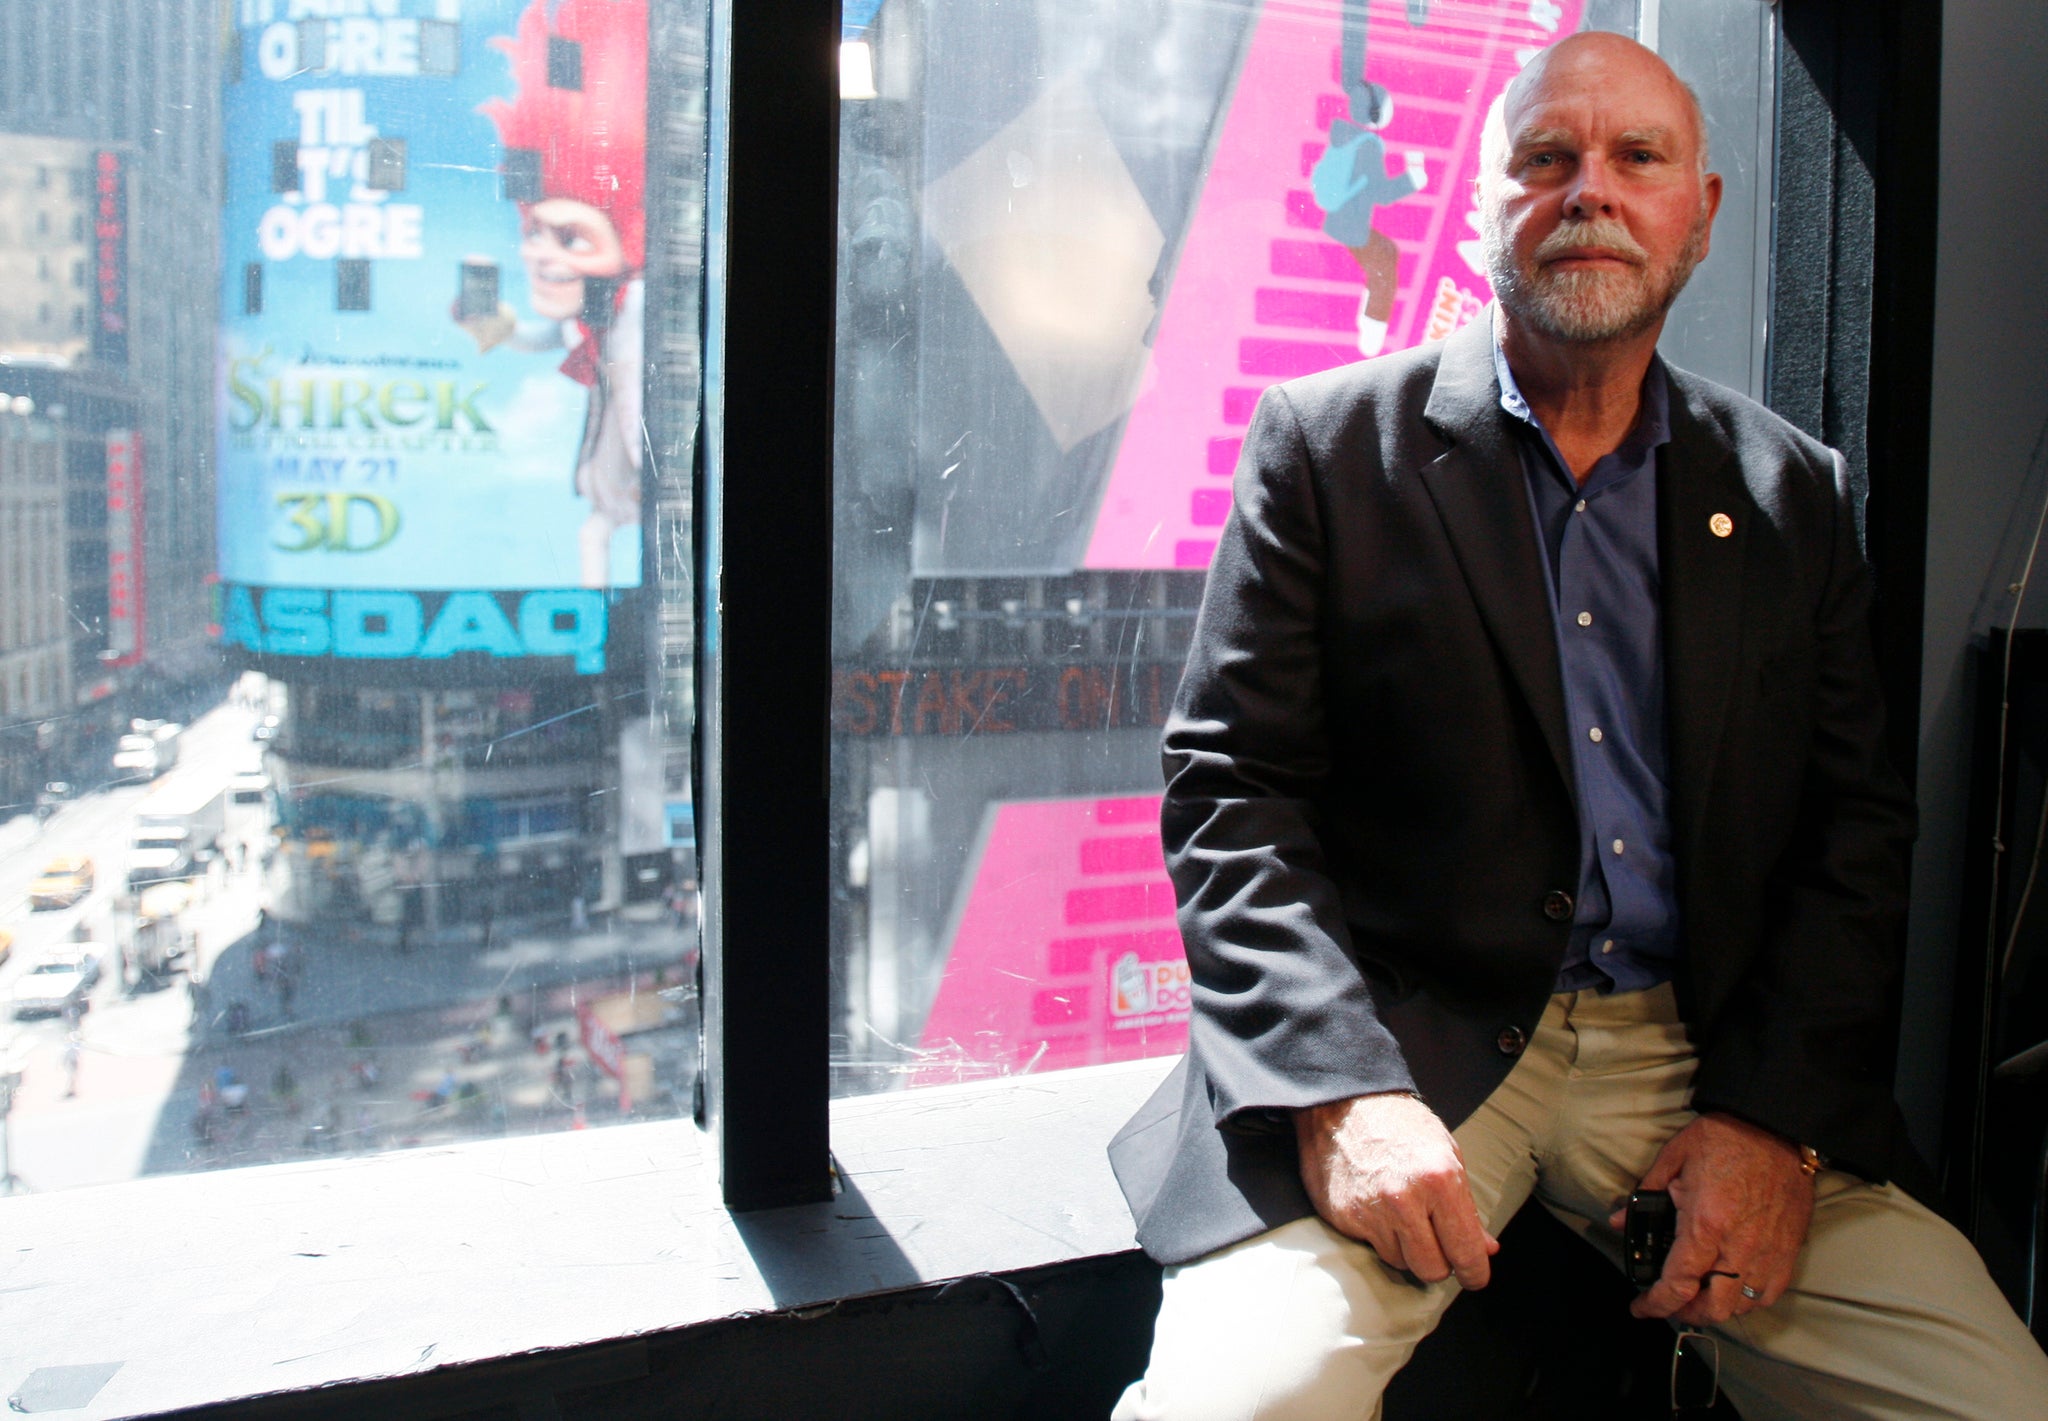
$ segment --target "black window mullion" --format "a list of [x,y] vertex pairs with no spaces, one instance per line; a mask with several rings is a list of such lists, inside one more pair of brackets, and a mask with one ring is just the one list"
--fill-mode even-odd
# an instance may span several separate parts
[[832,386],[836,259],[839,0],[721,0],[712,11],[709,219],[712,238],[706,308],[707,423],[700,523],[707,595],[700,601],[700,828],[705,895],[707,1114],[720,1148],[723,1198],[736,1211],[829,1199],[829,978],[828,737],[832,544]]

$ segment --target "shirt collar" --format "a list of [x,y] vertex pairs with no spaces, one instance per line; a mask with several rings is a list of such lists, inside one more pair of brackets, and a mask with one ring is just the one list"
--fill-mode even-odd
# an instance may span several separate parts
[[[1669,385],[1662,356],[1654,353],[1644,379],[1636,423],[1615,453],[1637,458],[1669,442]],[[1515,419],[1548,436],[1519,389],[1498,337],[1497,313],[1493,318],[1495,333],[1492,350],[1502,409]]]

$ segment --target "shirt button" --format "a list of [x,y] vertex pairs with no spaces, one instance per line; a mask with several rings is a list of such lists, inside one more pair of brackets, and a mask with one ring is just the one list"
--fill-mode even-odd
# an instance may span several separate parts
[[1520,1055],[1527,1043],[1526,1033],[1518,1026],[1510,1025],[1501,1028],[1496,1039],[1496,1045],[1501,1054],[1512,1057]]
[[1603,941],[1600,951],[1604,954],[1611,954],[1615,946],[1615,942],[1611,939]]
[[1546,895],[1541,903],[1544,916],[1552,921],[1561,922],[1569,920],[1573,914],[1574,904],[1571,895],[1561,890],[1554,890]]
[[1586,611],[1582,611],[1576,616],[1577,624],[1582,627],[1587,627],[1591,625],[1593,620],[1592,614]]
[[1617,838],[1612,841],[1612,851],[1617,855],[1623,854],[1625,846],[1623,839]]
[[1587,502],[1583,499],[1579,499],[1575,505],[1574,512],[1584,512],[1587,507]]
[[1603,740],[1604,734],[1601,728],[1595,726],[1590,729],[1588,733],[1591,741],[1598,743]]

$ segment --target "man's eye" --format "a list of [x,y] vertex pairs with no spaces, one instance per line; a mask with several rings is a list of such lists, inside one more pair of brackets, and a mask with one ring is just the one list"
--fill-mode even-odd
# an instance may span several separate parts
[[1539,169],[1554,166],[1558,160],[1558,155],[1551,153],[1537,153],[1528,155],[1525,159],[1525,166]]

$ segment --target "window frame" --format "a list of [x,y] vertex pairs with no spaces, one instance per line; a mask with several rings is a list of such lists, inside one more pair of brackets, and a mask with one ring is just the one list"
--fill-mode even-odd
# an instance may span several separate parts
[[826,1200],[834,1192],[829,1137],[829,724],[835,325],[837,266],[840,8],[836,0],[717,0],[711,7],[705,272],[704,433],[696,498],[699,562],[697,802],[704,905],[705,1123],[716,1138],[724,1201],[735,1213]]

